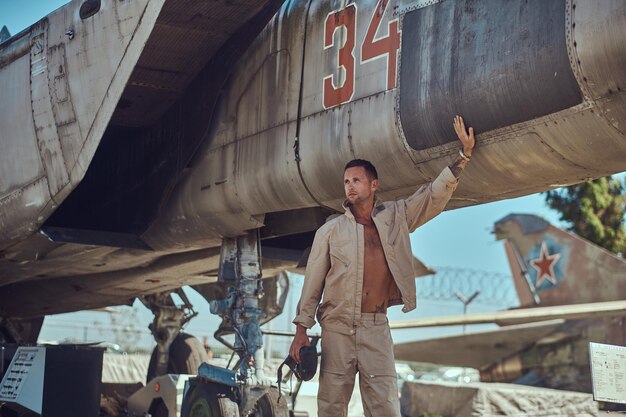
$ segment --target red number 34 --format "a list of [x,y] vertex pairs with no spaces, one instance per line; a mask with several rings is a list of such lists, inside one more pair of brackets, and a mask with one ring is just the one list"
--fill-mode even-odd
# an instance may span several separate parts
[[[338,66],[343,69],[345,76],[342,85],[336,87],[335,78],[332,74],[323,78],[323,108],[330,108],[350,101],[354,95],[355,79],[355,62],[354,53],[356,33],[357,4],[351,3],[343,9],[328,14],[325,23],[325,29],[324,50],[334,47],[334,36],[336,31],[342,28],[346,30],[345,42],[340,47],[338,51]],[[379,58],[387,58],[387,89],[393,89],[396,85],[397,53],[400,47],[400,32],[397,19],[388,23],[388,32],[386,36],[376,38],[382,18],[388,5],[388,0],[379,0],[372,17],[365,37],[361,46],[361,63],[366,63]]]

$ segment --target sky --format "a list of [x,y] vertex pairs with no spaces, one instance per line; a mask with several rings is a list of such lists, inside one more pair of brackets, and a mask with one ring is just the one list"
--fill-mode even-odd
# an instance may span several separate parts
[[67,3],[65,0],[30,0],[24,1],[4,0],[0,0],[0,28],[5,24],[12,36],[16,34],[58,8]]
[[[411,238],[414,254],[429,266],[436,268],[451,267],[508,274],[509,270],[502,242],[496,242],[491,232],[494,222],[511,213],[526,213],[539,215],[555,225],[563,227],[564,223],[559,221],[558,213],[547,208],[542,195],[537,194],[529,196],[445,212],[412,234]],[[111,339],[111,319],[107,313],[82,312],[47,317],[40,338],[47,340],[61,340],[65,338],[92,340]],[[0,0],[0,27],[6,24],[11,34],[15,34],[67,2],[63,0],[31,0],[22,2],[13,0]],[[211,335],[216,329],[217,321],[209,315],[207,302],[191,291],[187,291],[200,315],[189,324],[186,330],[200,337]],[[152,339],[145,327],[152,319],[151,313],[141,306],[136,305],[137,317],[126,318],[122,315],[113,319],[118,332],[121,325],[125,325],[133,331],[141,329],[139,345],[151,346]],[[430,303],[423,301],[419,312],[413,314],[431,315],[443,313],[458,314],[463,310],[459,302],[449,304],[438,301]],[[272,324],[275,329],[285,329],[290,326],[288,317],[293,313],[302,278],[292,275],[294,287],[283,317]],[[475,310],[502,306],[480,306],[479,296]],[[394,317],[399,316],[399,312],[393,312]]]

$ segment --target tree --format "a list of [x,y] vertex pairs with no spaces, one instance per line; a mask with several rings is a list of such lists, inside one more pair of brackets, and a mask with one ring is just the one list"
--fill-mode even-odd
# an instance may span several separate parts
[[545,192],[546,201],[551,208],[560,212],[560,220],[570,222],[569,230],[590,241],[614,253],[624,256],[626,252],[626,233],[624,223],[624,218],[626,211],[626,180],[624,186],[618,179],[611,177],[606,177],[552,191]]

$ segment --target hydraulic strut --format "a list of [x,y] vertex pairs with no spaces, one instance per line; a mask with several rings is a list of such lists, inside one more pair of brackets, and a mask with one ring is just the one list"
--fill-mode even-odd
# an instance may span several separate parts
[[145,306],[151,310],[154,315],[154,319],[149,327],[154,337],[157,344],[157,362],[155,376],[164,375],[168,372],[169,352],[170,346],[184,325],[190,320],[198,314],[194,309],[181,287],[174,292],[180,297],[184,304],[181,306],[176,306],[173,301],[170,292],[159,293],[143,296],[140,299]]
[[[264,296],[262,279],[260,243],[258,230],[253,230],[242,236],[234,238],[225,238],[222,243],[218,281],[227,284],[227,298],[210,302],[210,308],[211,312],[220,316],[223,320],[214,337],[236,352],[239,357],[237,365],[240,380],[246,380],[249,385],[257,385],[267,383],[263,370],[264,360],[262,333],[260,329],[260,320],[265,314],[259,307],[259,299]],[[235,334],[234,344],[230,343],[222,337],[228,334]]]

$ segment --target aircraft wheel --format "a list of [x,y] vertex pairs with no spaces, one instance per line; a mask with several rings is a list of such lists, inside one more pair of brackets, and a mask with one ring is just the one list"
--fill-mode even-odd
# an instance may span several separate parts
[[[207,354],[201,342],[193,336],[186,333],[180,332],[172,343],[169,350],[168,373],[179,374],[188,374],[197,375],[198,368],[204,362],[209,362]],[[147,382],[157,376],[156,371],[158,349],[156,346],[152,353],[149,364],[147,374]]]
[[194,381],[190,386],[181,408],[181,417],[232,417],[239,416],[239,410],[237,404],[225,396],[224,389],[218,385],[210,383],[205,383],[201,381]]
[[[264,392],[254,403],[251,409],[243,411],[243,414],[251,417],[289,417],[289,408],[285,396],[280,397],[280,403],[278,400],[278,390],[275,388],[262,388]],[[253,388],[254,391],[259,388]]]
[[218,401],[217,397],[209,390],[205,384],[198,384],[190,389],[185,399],[181,412],[181,417],[221,417]]
[[278,390],[275,388],[269,388],[263,396],[257,401],[255,409],[254,417],[289,417],[289,410],[284,396],[281,397],[280,402],[278,400]]

